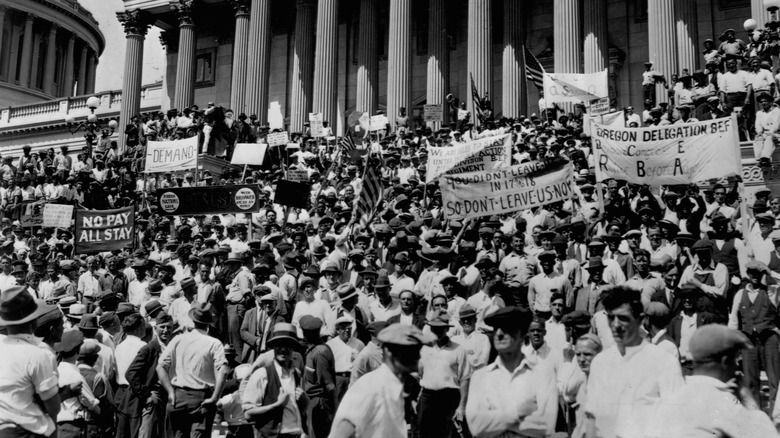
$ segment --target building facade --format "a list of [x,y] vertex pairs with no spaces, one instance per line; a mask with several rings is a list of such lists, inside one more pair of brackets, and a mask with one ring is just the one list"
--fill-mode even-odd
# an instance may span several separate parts
[[0,107],[13,106],[61,97],[68,97],[93,93],[95,85],[95,74],[99,57],[105,46],[104,37],[91,13],[74,0],[0,0]]

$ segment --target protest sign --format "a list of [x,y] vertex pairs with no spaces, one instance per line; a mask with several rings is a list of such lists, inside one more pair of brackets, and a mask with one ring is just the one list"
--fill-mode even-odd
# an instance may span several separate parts
[[430,182],[444,173],[460,173],[491,170],[501,167],[508,167],[511,163],[511,138],[509,134],[494,136],[462,143],[458,143],[452,147],[429,147],[426,182]]
[[282,205],[300,208],[308,208],[308,204],[310,193],[310,186],[305,183],[286,180],[278,180],[276,190],[273,202]]
[[308,183],[309,180],[309,176],[306,170],[291,169],[287,171],[286,179],[290,181],[295,182]]
[[609,96],[608,85],[608,75],[607,70],[595,73],[581,74],[567,74],[545,73],[543,82],[544,92],[544,98],[547,103],[560,102],[570,102],[579,103]]
[[441,122],[443,119],[443,106],[440,104],[434,104],[430,105],[424,105],[424,121],[429,122]]
[[594,124],[592,131],[592,141],[596,162],[596,176],[598,181],[615,178],[637,184],[660,185],[687,184],[735,175],[741,173],[741,160],[736,123],[732,118],[721,118],[702,122],[668,125],[645,128],[617,128]]
[[89,254],[124,249],[130,247],[133,243],[135,220],[134,205],[122,208],[106,210],[76,210],[75,237],[75,250],[77,254]]
[[312,137],[322,137],[326,134],[324,134],[323,118],[322,113],[310,113],[309,116],[310,129],[310,133]]
[[609,97],[602,97],[604,98],[594,99],[590,101],[590,108],[589,113],[594,116],[602,115],[608,113],[610,109],[610,101]]
[[275,146],[286,145],[289,141],[289,136],[287,131],[277,132],[267,134],[267,142],[268,146]]
[[55,204],[45,204],[43,211],[43,217],[42,226],[46,227],[63,228],[69,228],[72,220],[74,207],[73,205]]
[[385,130],[388,123],[388,118],[384,115],[376,115],[370,117],[369,122],[369,131],[378,131]]
[[197,156],[198,136],[179,140],[161,141],[151,141],[147,142],[145,170],[148,173],[175,172],[195,168],[197,163]]
[[259,186],[255,184],[247,184],[243,185],[211,186],[204,186],[184,188],[176,188],[158,189],[158,195],[157,204],[159,213],[168,216],[179,215],[196,215],[234,213],[254,213],[260,211],[259,192]]
[[268,146],[267,144],[247,143],[237,143],[231,160],[231,164],[238,165],[262,165],[265,157]]
[[43,221],[43,211],[44,201],[37,201],[35,202],[28,202],[21,205],[20,226],[23,227],[33,227],[42,225]]
[[599,123],[603,125],[617,128],[621,128],[625,127],[625,114],[621,111],[618,111],[609,113],[598,116],[592,116],[588,114],[583,114],[583,131],[587,136],[592,136],[592,125],[595,123]]
[[550,203],[569,199],[573,193],[572,176],[573,166],[568,161],[548,166],[545,162],[537,161],[494,170],[466,173],[454,175],[443,175],[439,180],[445,215],[448,219],[459,219],[508,213],[523,210]]

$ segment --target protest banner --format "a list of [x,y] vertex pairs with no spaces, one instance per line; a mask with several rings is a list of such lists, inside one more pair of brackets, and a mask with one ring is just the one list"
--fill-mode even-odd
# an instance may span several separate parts
[[322,113],[309,113],[310,133],[312,137],[322,137],[326,134],[324,134],[323,118]]
[[75,253],[80,254],[91,254],[129,248],[133,243],[135,219],[134,205],[121,208],[106,210],[76,210],[75,237]]
[[286,180],[278,180],[276,190],[273,202],[285,206],[300,208],[308,208],[308,205],[310,193],[310,188],[309,184],[301,182],[297,182]]
[[440,104],[434,104],[430,105],[424,105],[424,121],[429,122],[441,122],[443,119],[443,106]]
[[573,195],[573,167],[571,163],[564,161],[549,166],[544,162],[537,161],[494,170],[466,173],[454,175],[442,175],[439,180],[445,216],[450,219],[496,215],[513,212],[568,199]]
[[511,135],[505,134],[457,144],[452,147],[429,147],[426,182],[430,182],[444,173],[460,173],[491,170],[501,167],[508,167],[511,163]]
[[739,174],[741,170],[741,160],[736,122],[731,118],[721,118],[702,122],[668,125],[645,128],[618,128],[594,124],[592,131],[592,141],[596,162],[596,176],[598,181],[614,178],[637,184],[659,185],[688,184]]
[[249,143],[237,143],[231,159],[231,164],[238,165],[262,165],[265,157],[268,146],[267,144]]
[[293,182],[308,183],[309,181],[309,173],[305,170],[292,169],[287,171],[286,179]]
[[610,101],[609,97],[603,97],[598,99],[594,99],[590,101],[590,107],[589,114],[593,116],[597,116],[609,113],[610,107]]
[[282,132],[269,133],[267,136],[267,142],[268,146],[277,146],[286,145],[289,141],[289,136],[287,131],[280,131]]
[[376,115],[370,117],[369,122],[369,131],[378,131],[385,130],[388,123],[388,118],[384,115]]
[[43,210],[43,217],[42,226],[46,227],[63,228],[69,228],[73,217],[74,205],[54,204],[45,204]]
[[196,168],[197,162],[198,136],[179,140],[161,141],[149,141],[147,144],[145,166],[145,173],[175,172]]
[[234,213],[254,213],[260,211],[259,194],[259,186],[255,184],[245,184],[243,185],[205,186],[182,188],[176,188],[158,189],[158,195],[157,203],[160,214],[168,216],[181,215],[196,215]]
[[20,220],[20,226],[24,228],[38,226],[42,225],[43,221],[43,206],[45,205],[44,201],[37,201],[33,202],[29,202],[23,203],[20,207],[21,211]]
[[567,74],[545,73],[543,83],[545,101],[548,103],[572,102],[577,103],[586,102],[596,99],[609,96],[608,77],[608,72],[605,70],[600,72],[584,74]]
[[592,125],[595,123],[599,123],[606,126],[606,125],[617,128],[621,128],[625,127],[625,115],[623,111],[617,111],[615,112],[609,113],[597,116],[592,116],[588,114],[583,114],[583,123],[582,127],[585,134],[592,137]]

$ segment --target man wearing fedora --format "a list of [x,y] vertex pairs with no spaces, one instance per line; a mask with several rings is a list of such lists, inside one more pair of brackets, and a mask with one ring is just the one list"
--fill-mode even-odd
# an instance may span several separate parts
[[252,265],[252,256],[247,254],[230,253],[225,263],[231,266],[230,270],[237,269],[237,271],[229,283],[226,289],[227,293],[226,298],[226,311],[228,330],[228,340],[234,347],[237,351],[241,351],[243,346],[240,335],[241,324],[247,309],[246,303],[255,285],[255,281],[254,276],[251,272],[249,266]]
[[56,358],[52,352],[40,347],[40,340],[33,336],[36,319],[49,312],[52,308],[36,300],[21,286],[14,286],[3,291],[0,297],[0,327],[8,334],[0,337],[0,369],[4,370],[0,382],[0,433],[8,433],[8,436],[50,436],[56,432],[56,421],[60,408],[60,401]]
[[116,382],[117,388],[114,399],[116,404],[117,419],[116,424],[116,437],[129,438],[137,436],[141,422],[139,402],[130,389],[126,373],[139,351],[147,343],[142,340],[146,332],[146,324],[142,316],[136,312],[124,317],[121,324],[125,339],[117,345],[115,350],[116,368]]
[[116,363],[113,349],[108,346],[101,343],[96,337],[100,328],[98,324],[98,316],[93,313],[84,315],[78,323],[77,328],[84,335],[84,339],[85,344],[95,344],[104,346],[108,348],[100,348],[97,353],[98,357],[94,365],[97,370],[111,380],[116,372]]
[[281,322],[273,325],[273,333],[268,342],[268,346],[273,349],[274,356],[273,363],[261,367],[254,371],[248,380],[243,394],[242,403],[246,418],[252,422],[255,429],[255,437],[299,437],[307,432],[306,412],[309,399],[303,388],[303,363],[295,360],[298,356],[293,353],[302,347],[298,340],[295,327],[288,323]]
[[61,401],[61,409],[57,416],[58,429],[57,436],[68,438],[80,438],[86,429],[88,421],[92,415],[96,415],[100,413],[99,401],[92,392],[93,382],[87,382],[79,370],[77,361],[84,339],[83,334],[77,330],[70,330],[65,332],[60,342],[54,345],[60,361],[58,367],[59,382],[62,384],[81,383],[81,389],[80,394]]
[[431,344],[434,340],[434,336],[425,334],[416,327],[404,324],[392,324],[381,330],[377,336],[377,340],[382,346],[383,355],[382,364],[376,369],[360,377],[350,388],[342,400],[334,419],[330,437],[335,438],[344,438],[356,436],[392,438],[402,438],[407,437],[405,414],[404,383],[417,368],[421,346]]
[[190,277],[186,277],[180,281],[180,287],[183,295],[172,302],[168,312],[173,319],[174,323],[178,325],[181,329],[188,330],[192,329],[194,326],[190,317],[190,310],[197,301],[197,286],[194,279]]
[[477,313],[473,307],[465,303],[459,310],[459,324],[463,332],[452,337],[452,342],[462,346],[466,351],[472,370],[476,370],[481,368],[487,364],[491,351],[491,344],[488,336],[476,329]]
[[135,276],[129,283],[127,301],[136,306],[140,306],[145,300],[150,299],[147,290],[149,279],[147,273],[149,266],[146,260],[141,258],[136,258],[131,266]]
[[390,317],[401,314],[401,308],[399,302],[393,299],[390,293],[391,284],[386,271],[382,269],[379,274],[374,287],[375,299],[371,301],[369,307],[372,321],[388,321]]
[[220,396],[225,382],[228,369],[224,346],[219,340],[208,335],[209,326],[214,322],[209,303],[197,303],[190,309],[189,316],[192,321],[195,329],[175,337],[164,350],[158,361],[157,374],[161,384],[168,394],[168,403],[167,410],[176,438],[188,437],[210,437],[212,425],[216,411],[216,403]]
[[268,349],[267,342],[271,335],[271,331],[276,324],[280,322],[285,322],[284,318],[277,312],[278,292],[274,293],[268,286],[262,285],[257,285],[253,290],[256,306],[251,308],[245,315],[241,327],[241,337],[244,343],[241,355],[242,363],[252,363],[258,355]]
[[353,363],[360,352],[365,346],[364,343],[352,336],[352,326],[355,322],[349,315],[344,314],[335,321],[336,335],[326,343],[331,350],[335,360],[335,366],[336,384],[339,400],[340,401],[349,386]]
[[347,315],[352,321],[349,331],[350,336],[356,338],[365,344],[369,341],[370,337],[366,329],[369,319],[359,305],[359,293],[356,287],[349,283],[343,283],[337,287],[336,292],[339,298],[337,302],[332,305],[335,313],[333,316],[337,319]]

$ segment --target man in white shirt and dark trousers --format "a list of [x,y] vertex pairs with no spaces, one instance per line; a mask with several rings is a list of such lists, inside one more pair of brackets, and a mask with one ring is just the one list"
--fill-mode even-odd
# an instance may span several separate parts
[[769,166],[775,149],[775,144],[778,138],[778,130],[780,130],[780,108],[774,105],[770,93],[760,93],[756,99],[760,105],[760,109],[756,114],[755,126],[754,155],[761,166]]
[[202,438],[211,436],[211,431],[216,411],[216,403],[223,389],[228,368],[223,343],[207,334],[208,328],[214,322],[210,303],[196,303],[190,311],[190,317],[194,324],[194,330],[176,337],[171,341],[160,357],[157,372],[161,384],[168,394],[169,405],[167,409],[176,438],[191,437]]
[[116,425],[116,436],[122,438],[129,438],[137,436],[140,429],[142,419],[140,415],[141,410],[137,405],[140,399],[133,397],[129,387],[129,383],[125,376],[128,369],[138,353],[146,343],[141,339],[146,333],[146,324],[143,317],[137,313],[133,313],[122,319],[122,331],[126,336],[124,340],[116,346],[115,357],[117,366],[116,381],[118,388],[115,395],[116,412],[117,416]]
[[343,315],[337,319],[335,324],[336,336],[325,343],[331,348],[335,360],[336,382],[339,402],[344,396],[349,386],[353,364],[358,354],[365,346],[361,341],[352,336],[352,325],[354,321],[349,315]]

